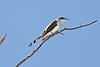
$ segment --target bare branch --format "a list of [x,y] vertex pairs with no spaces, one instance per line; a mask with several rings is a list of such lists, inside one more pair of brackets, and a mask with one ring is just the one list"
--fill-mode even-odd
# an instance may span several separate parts
[[32,51],[32,53],[31,53],[26,57],[17,64],[16,63],[16,67],[18,67],[24,62],[36,53],[40,48],[50,37],[49,37],[45,39],[44,39],[39,46]]
[[0,46],[2,44],[5,39],[6,39],[7,34],[6,32],[0,40]]
[[73,28],[65,28],[59,31],[61,32],[65,30],[73,30],[84,27],[88,26],[98,21],[96,20],[93,21],[87,24],[78,26]]
[[77,29],[88,26],[98,21],[96,20],[94,21],[93,21],[87,24],[78,26],[73,28],[65,28],[52,34],[48,37],[44,39],[43,40],[38,47],[33,50],[32,53],[31,53],[26,57],[17,64],[16,63],[16,67],[18,67],[24,62],[31,57],[34,56],[34,55],[40,48],[46,41],[57,34],[64,34],[60,32],[62,32],[66,30],[73,30]]

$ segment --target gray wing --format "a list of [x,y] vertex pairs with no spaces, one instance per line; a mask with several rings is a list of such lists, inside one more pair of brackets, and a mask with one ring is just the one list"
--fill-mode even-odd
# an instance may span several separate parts
[[57,21],[56,20],[54,21],[43,31],[42,36],[43,37],[44,36],[49,32],[54,29],[57,25]]

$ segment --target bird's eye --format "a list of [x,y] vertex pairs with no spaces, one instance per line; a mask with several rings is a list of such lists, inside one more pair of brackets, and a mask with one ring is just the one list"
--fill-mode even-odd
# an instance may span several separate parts
[[64,19],[64,17],[60,17],[60,19]]

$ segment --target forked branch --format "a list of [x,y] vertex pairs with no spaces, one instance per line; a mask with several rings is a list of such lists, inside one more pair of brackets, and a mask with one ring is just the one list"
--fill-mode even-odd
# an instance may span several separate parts
[[72,28],[63,28],[63,29],[52,34],[48,37],[43,40],[38,47],[33,50],[32,53],[31,53],[26,57],[20,61],[20,62],[16,64],[16,67],[18,67],[24,62],[31,57],[34,56],[34,55],[40,48],[46,41],[57,34],[59,34],[60,33],[61,35],[61,31],[62,32],[66,30],[73,30],[77,29],[88,26],[98,21],[96,20],[93,21],[87,24],[82,25]]

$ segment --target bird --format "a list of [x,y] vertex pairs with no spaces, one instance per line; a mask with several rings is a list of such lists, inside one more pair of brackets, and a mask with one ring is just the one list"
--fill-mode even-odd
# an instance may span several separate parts
[[7,35],[7,33],[5,33],[0,40],[0,46],[2,44],[5,39]]
[[[58,31],[59,31],[60,28],[62,24],[63,23],[67,20],[69,20],[69,19],[62,16],[59,17],[53,21],[49,24],[48,25],[43,31],[41,35],[40,33],[40,36],[30,43],[28,46],[29,48],[31,46],[39,40],[39,39],[47,37],[48,36]],[[43,40],[44,39],[42,39],[42,40]]]

